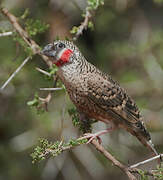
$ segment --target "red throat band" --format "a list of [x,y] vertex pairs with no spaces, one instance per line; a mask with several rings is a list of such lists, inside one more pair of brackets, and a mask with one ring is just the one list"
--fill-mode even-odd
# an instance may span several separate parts
[[66,63],[69,62],[70,56],[71,56],[73,52],[71,49],[67,49],[63,51],[58,61],[55,63],[58,67],[61,66]]

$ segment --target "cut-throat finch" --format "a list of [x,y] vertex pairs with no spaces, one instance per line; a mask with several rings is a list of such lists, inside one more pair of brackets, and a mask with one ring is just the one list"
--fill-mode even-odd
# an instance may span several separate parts
[[151,139],[150,135],[146,128],[139,110],[137,106],[133,100],[120,85],[116,82],[108,75],[102,72],[97,68],[86,60],[79,50],[72,42],[63,40],[58,40],[53,43],[46,45],[42,51],[42,54],[48,56],[51,61],[59,67],[58,75],[64,84],[70,97],[70,98],[77,108],[81,118],[98,120],[110,125],[110,128],[107,129],[94,134],[87,135],[90,141],[94,138],[99,136],[103,134],[116,128],[123,128],[129,132],[138,139],[141,143],[147,147],[156,155],[158,154],[153,145]]

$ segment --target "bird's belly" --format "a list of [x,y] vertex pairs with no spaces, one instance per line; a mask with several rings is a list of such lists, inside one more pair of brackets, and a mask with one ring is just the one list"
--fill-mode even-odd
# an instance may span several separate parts
[[115,122],[112,117],[112,116],[109,115],[108,112],[106,112],[101,109],[95,104],[91,101],[84,95],[82,95],[76,92],[72,91],[69,91],[68,89],[68,91],[70,98],[79,111],[87,115],[89,118],[98,120],[108,124],[112,123],[116,123]]

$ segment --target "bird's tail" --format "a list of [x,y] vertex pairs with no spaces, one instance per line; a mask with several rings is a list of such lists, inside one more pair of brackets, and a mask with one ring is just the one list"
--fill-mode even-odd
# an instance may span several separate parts
[[159,154],[155,148],[153,143],[152,142],[151,138],[149,139],[147,139],[138,135],[139,136],[136,136],[141,143],[147,147],[150,151],[154,153],[154,155],[159,155]]
[[152,142],[151,137],[144,124],[142,121],[138,121],[135,127],[134,125],[134,128],[130,129],[130,131],[133,135],[137,137],[137,139],[151,151],[156,155],[160,155],[159,154],[154,147],[154,146]]

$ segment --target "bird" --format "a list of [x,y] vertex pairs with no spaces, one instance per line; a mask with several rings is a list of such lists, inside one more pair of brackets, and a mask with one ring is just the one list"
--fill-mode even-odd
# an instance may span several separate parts
[[47,44],[40,53],[48,57],[50,61],[58,67],[57,75],[61,80],[66,88],[70,98],[76,107],[80,115],[81,119],[94,119],[105,123],[110,125],[110,128],[98,132],[93,134],[87,134],[83,137],[89,138],[89,142],[103,134],[104,134],[117,128],[121,128],[126,130],[134,136],[145,146],[152,152],[156,155],[159,155],[152,142],[151,137],[143,121],[143,118],[138,107],[134,101],[127,93],[117,82],[113,80],[111,76],[103,72],[86,60],[78,48],[72,41],[62,40],[57,40],[52,43]]

